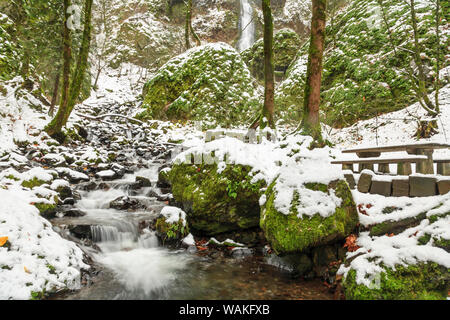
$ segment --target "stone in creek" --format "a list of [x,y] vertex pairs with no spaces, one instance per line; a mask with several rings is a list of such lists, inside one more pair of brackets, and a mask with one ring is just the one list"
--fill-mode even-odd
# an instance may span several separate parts
[[125,174],[125,170],[124,166],[120,165],[116,163],[115,163],[111,166],[111,170],[115,172],[116,175],[114,176],[117,178],[122,178],[124,175]]
[[91,191],[96,190],[98,186],[96,182],[92,181],[86,184],[84,184],[79,188],[86,191]]
[[450,180],[441,180],[437,182],[439,194],[442,195],[444,195],[450,192]]
[[87,239],[92,240],[92,235],[91,226],[89,225],[69,225],[68,228],[71,233],[76,237],[79,239]]
[[432,177],[418,176],[410,176],[409,178],[410,190],[410,196],[413,197],[422,197],[433,196],[437,194],[437,187],[436,183],[437,179]]
[[69,209],[62,212],[65,218],[66,217],[82,217],[86,215],[86,213],[80,210],[76,209]]
[[381,195],[387,197],[391,195],[392,184],[391,181],[381,181],[373,180],[371,185],[370,192],[372,194],[376,194]]
[[121,210],[135,210],[144,207],[140,202],[139,200],[125,196],[122,196],[110,202],[109,207],[114,209]]
[[358,184],[357,188],[359,192],[365,193],[369,192],[371,184],[372,184],[372,175],[367,173],[362,173],[359,178]]
[[59,188],[58,187],[56,191],[59,193],[59,196],[61,200],[64,200],[68,198],[73,198],[73,196],[72,189],[68,186],[63,186]]
[[73,196],[74,200],[79,201],[77,200],[81,200],[81,196],[79,192],[75,191],[73,191]]
[[112,180],[116,178],[117,178],[116,173],[115,171],[111,170],[102,170],[104,171],[97,172],[96,175],[97,178],[101,178],[103,180]]
[[75,203],[75,202],[74,198],[66,198],[65,200],[64,198],[63,205],[74,205]]
[[152,185],[150,179],[140,176],[136,176],[136,182],[137,182],[143,187],[151,187]]
[[408,197],[409,195],[409,179],[393,179],[392,182],[392,195],[395,197],[401,197],[403,196]]

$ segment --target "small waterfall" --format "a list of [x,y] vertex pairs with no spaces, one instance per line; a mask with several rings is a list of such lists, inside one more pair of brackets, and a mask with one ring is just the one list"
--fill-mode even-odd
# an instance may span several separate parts
[[143,248],[154,248],[158,246],[158,241],[154,232],[149,232],[142,234],[139,233],[138,226],[128,221],[122,221],[114,226],[106,225],[97,225],[91,226],[92,237],[93,241],[99,245],[103,252],[116,252],[122,250],[129,250]]
[[241,52],[247,49],[252,46],[254,42],[255,28],[255,24],[253,20],[253,9],[250,3],[251,0],[240,0],[240,38],[238,44],[238,50]]

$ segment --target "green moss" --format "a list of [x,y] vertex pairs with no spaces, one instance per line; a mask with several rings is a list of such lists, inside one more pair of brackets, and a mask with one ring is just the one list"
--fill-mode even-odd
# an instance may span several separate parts
[[45,288],[44,290],[40,292],[32,291],[30,294],[30,300],[42,300],[45,296]]
[[418,225],[422,220],[426,218],[426,214],[427,213],[423,212],[414,217],[405,218],[398,221],[394,221],[390,220],[377,224],[370,228],[370,236],[378,236],[383,235],[387,233],[392,233],[397,234],[401,232],[410,227]]
[[350,300],[446,300],[450,282],[450,270],[434,263],[420,263],[422,264],[406,266],[397,265],[394,270],[390,268],[385,268],[385,272],[381,273],[379,279],[379,285],[369,288],[362,284],[356,284],[356,270],[350,270],[343,282],[344,289],[346,298]]
[[[274,69],[284,75],[289,66],[295,58],[300,46],[301,42],[300,38],[295,31],[288,29],[283,29],[276,32],[274,36],[274,45],[273,49],[274,53]],[[242,58],[249,68],[253,76],[262,81],[264,78],[264,44],[262,39],[260,39],[249,48],[241,53]]]
[[47,264],[47,268],[49,269],[49,273],[52,274],[56,274],[56,268],[50,264]]
[[46,181],[41,180],[35,177],[33,179],[29,180],[25,180],[20,184],[24,187],[30,188],[30,189],[34,187],[39,186],[46,183]]
[[296,192],[291,206],[291,211],[289,215],[282,214],[275,209],[274,202],[276,195],[274,188],[276,180],[269,187],[266,192],[267,199],[265,204],[262,209],[260,225],[263,230],[273,249],[278,253],[287,253],[302,252],[308,249],[329,243],[344,238],[352,232],[358,222],[358,216],[355,205],[349,187],[345,181],[338,181],[327,186],[322,184],[307,184],[310,189],[329,193],[329,189],[334,189],[336,196],[342,199],[342,204],[333,215],[324,218],[317,214],[311,217],[305,216],[298,218],[296,208],[299,201],[299,196]]
[[47,215],[54,213],[56,209],[56,204],[39,203],[35,203],[34,206],[39,210],[40,214],[44,216]]
[[15,181],[19,181],[20,179],[19,178],[14,176],[15,175],[10,174],[10,175],[5,176],[5,178],[10,179]]
[[160,69],[157,73],[144,87],[143,93],[144,99],[143,106],[146,110],[136,117],[142,120],[157,119],[180,120],[190,119],[195,120],[204,120],[208,123],[207,127],[214,127],[219,124],[225,126],[239,125],[248,122],[259,108],[260,104],[255,95],[256,91],[247,68],[237,52],[229,46],[224,44],[210,44],[201,47],[197,47],[181,56],[173,58]]
[[250,183],[252,178],[249,174],[251,167],[238,165],[228,166],[218,175],[217,170],[217,165],[199,165],[175,164],[169,173],[169,178],[172,185],[172,192],[175,200],[183,204],[184,210],[187,214],[187,218],[190,228],[197,232],[208,235],[214,235],[226,232],[258,226],[260,209],[259,205],[260,189],[265,186],[265,182]]

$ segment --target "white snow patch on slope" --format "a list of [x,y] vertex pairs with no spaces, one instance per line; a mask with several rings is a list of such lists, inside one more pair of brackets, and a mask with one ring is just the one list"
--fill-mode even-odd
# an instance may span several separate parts
[[80,269],[88,269],[90,267],[82,262],[82,252],[75,244],[60,237],[57,233],[53,231],[50,223],[39,215],[39,210],[30,204],[34,198],[31,192],[13,186],[8,190],[0,189],[0,236],[6,236],[11,244],[10,251],[5,247],[0,247],[0,282],[2,290],[0,290],[0,299],[31,299],[31,292],[42,292],[44,289],[49,292],[65,288],[76,289],[80,287]]

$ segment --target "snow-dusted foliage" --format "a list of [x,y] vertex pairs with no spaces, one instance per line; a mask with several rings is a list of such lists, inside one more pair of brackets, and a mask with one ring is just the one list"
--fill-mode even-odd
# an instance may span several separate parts
[[41,298],[45,293],[49,293],[64,289],[78,289],[80,285],[80,270],[90,268],[82,261],[83,253],[74,243],[64,239],[53,230],[51,223],[39,216],[39,210],[30,203],[36,202],[35,189],[31,191],[24,190],[9,179],[4,178],[0,180],[0,235],[8,237],[9,246],[0,247],[0,281],[2,289],[0,293],[0,299],[22,299]]
[[[11,78],[18,70],[21,64],[20,59],[21,56],[17,44],[13,40],[10,33],[11,29],[15,27],[14,26],[12,20],[5,14],[0,12],[0,79],[6,80]],[[0,95],[2,90],[0,89]]]

